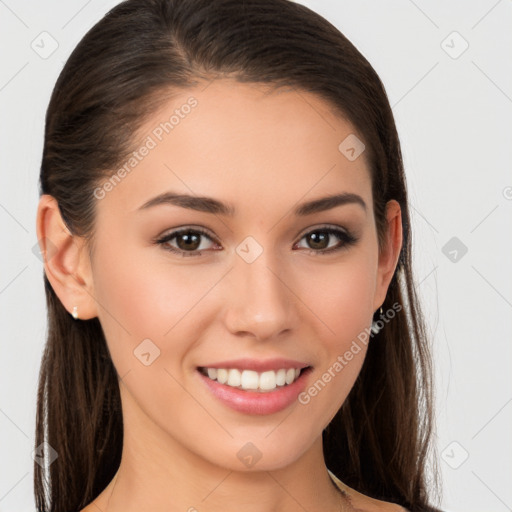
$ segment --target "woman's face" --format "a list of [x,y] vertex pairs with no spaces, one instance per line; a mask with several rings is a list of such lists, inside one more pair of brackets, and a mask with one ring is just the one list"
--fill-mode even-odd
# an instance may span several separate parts
[[307,92],[281,91],[265,95],[263,86],[220,80],[181,92],[145,123],[134,157],[110,182],[95,190],[97,211],[94,250],[91,261],[94,302],[119,377],[127,443],[170,448],[230,469],[278,469],[296,460],[312,447],[347,396],[361,368],[366,351],[364,340],[375,310],[382,304],[391,275],[383,274],[397,263],[380,266],[369,173],[363,149],[350,124],[332,114],[327,104]]

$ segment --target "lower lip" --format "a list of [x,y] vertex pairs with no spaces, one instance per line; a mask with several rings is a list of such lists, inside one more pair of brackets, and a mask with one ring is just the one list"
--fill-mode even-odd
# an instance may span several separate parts
[[297,400],[298,396],[305,387],[307,374],[310,372],[310,367],[302,372],[298,379],[291,384],[276,389],[272,391],[264,392],[247,391],[236,388],[220,383],[209,378],[198,371],[199,375],[212,393],[216,397],[224,404],[232,409],[246,414],[263,415],[272,414],[284,410]]

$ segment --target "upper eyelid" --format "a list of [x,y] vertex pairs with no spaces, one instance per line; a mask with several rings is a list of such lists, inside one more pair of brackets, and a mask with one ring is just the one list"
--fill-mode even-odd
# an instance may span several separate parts
[[215,234],[214,236],[209,229],[202,227],[191,225],[185,225],[185,226],[173,228],[169,230],[164,231],[162,234],[155,237],[155,240],[159,240],[179,235],[181,233],[189,231],[198,232],[203,236],[209,236],[212,240],[216,240]]
[[321,225],[315,226],[311,228],[306,228],[306,229],[299,232],[296,236],[297,237],[302,237],[310,233],[318,230],[319,231],[323,229],[330,229],[335,230],[349,234],[352,232],[348,229],[339,225],[331,224],[326,223]]

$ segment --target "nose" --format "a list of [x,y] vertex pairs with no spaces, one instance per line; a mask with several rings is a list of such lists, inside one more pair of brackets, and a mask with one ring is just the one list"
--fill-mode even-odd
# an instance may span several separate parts
[[225,287],[226,296],[225,323],[228,330],[232,333],[239,336],[250,336],[260,340],[274,339],[287,332],[292,332],[297,325],[300,318],[297,309],[297,299],[293,293],[293,278],[289,268],[287,273],[271,254],[266,249],[255,261],[249,263],[236,256],[233,270],[229,274]]

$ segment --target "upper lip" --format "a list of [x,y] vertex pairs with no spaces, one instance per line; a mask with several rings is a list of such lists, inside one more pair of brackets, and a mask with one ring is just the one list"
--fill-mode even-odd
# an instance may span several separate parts
[[247,370],[251,370],[259,372],[283,369],[297,368],[300,369],[306,368],[311,365],[298,361],[289,359],[279,358],[260,360],[245,358],[240,359],[210,363],[200,366],[200,368],[234,369]]

